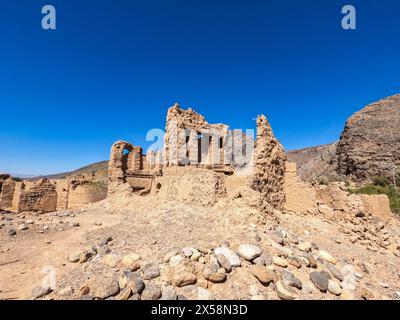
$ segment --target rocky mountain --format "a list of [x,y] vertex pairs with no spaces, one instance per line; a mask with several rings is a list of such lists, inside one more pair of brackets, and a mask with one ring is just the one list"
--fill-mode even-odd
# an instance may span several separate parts
[[296,162],[299,176],[305,181],[320,180],[341,180],[350,178],[356,181],[367,181],[375,176],[382,175],[392,178],[393,170],[397,165],[397,172],[400,172],[400,93],[393,96],[380,100],[367,106],[349,118],[337,143],[287,152],[289,161]]
[[353,115],[347,122],[337,147],[338,165],[337,169],[339,174],[349,176],[356,180],[367,180],[373,176],[382,175],[391,177],[394,167],[400,163],[400,94],[398,94],[371,104]]
[[73,176],[92,174],[96,176],[98,178],[107,178],[108,161],[102,161],[100,162],[94,163],[80,168],[70,172],[65,172],[51,175],[41,176],[32,177],[32,180],[36,180],[41,178],[54,179],[65,179],[66,177]]
[[337,163],[336,152],[337,143],[330,144],[307,148],[287,152],[288,161],[297,163],[297,173],[303,180],[308,181],[337,180],[337,175],[336,171]]

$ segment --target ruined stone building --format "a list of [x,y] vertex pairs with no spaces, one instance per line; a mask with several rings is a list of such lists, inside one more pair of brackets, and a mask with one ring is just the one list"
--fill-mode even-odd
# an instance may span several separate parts
[[257,138],[255,142],[250,132],[244,133],[240,130],[231,130],[227,124],[209,124],[203,116],[191,109],[183,110],[177,103],[168,109],[163,152],[144,154],[142,148],[123,141],[118,141],[112,146],[108,170],[109,176],[108,193],[112,194],[124,191],[135,192],[142,194],[156,193],[161,197],[182,201],[192,200],[201,204],[210,204],[215,203],[216,199],[215,195],[220,196],[226,195],[225,184],[227,177],[245,173],[248,180],[247,184],[254,190],[258,192],[272,205],[281,208],[285,200],[284,189],[284,179],[286,156],[282,146],[276,139],[268,122],[264,116],[259,117],[257,121]]
[[58,210],[79,208],[86,204],[98,201],[106,197],[106,190],[97,187],[95,182],[86,179],[82,179],[71,178],[54,180],[44,179],[33,181],[21,181],[14,179],[9,175],[2,174],[0,177],[0,210],[8,211],[17,213],[22,212],[52,212]]
[[[219,198],[227,196],[227,186],[235,184],[253,190],[272,206],[281,208],[285,200],[284,189],[284,180],[286,157],[282,147],[273,134],[267,119],[263,116],[258,117],[256,141],[251,131],[231,130],[227,124],[209,124],[203,116],[191,109],[183,110],[176,104],[168,109],[163,150],[149,152],[144,155],[142,147],[133,145],[124,141],[118,141],[112,145],[109,162],[107,186],[103,186],[92,177],[83,175],[66,177],[66,179],[42,179],[34,181],[18,181],[7,175],[0,175],[0,209],[13,212],[35,211],[40,212],[79,208],[86,204],[99,201],[110,195],[125,191],[139,195],[156,194],[161,199],[195,203],[206,206],[215,204]],[[238,178],[234,184],[230,178]]]
[[185,110],[180,108],[179,104],[176,104],[168,110],[164,143],[164,166],[186,166],[186,165],[211,169],[228,174],[232,174],[236,167],[249,165],[251,161],[251,157],[254,141],[252,136],[244,134],[241,130],[230,130],[228,125],[224,124],[209,124],[203,116],[190,109]]

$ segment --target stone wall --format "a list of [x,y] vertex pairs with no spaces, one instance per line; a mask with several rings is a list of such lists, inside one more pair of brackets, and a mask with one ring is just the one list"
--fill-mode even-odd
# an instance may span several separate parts
[[252,137],[244,134],[241,130],[229,130],[229,126],[224,124],[209,124],[204,117],[190,108],[186,110],[180,108],[177,103],[169,109],[167,114],[165,135],[164,142],[164,166],[194,166],[212,169],[231,174],[236,166],[244,166],[249,163],[253,149],[254,141]]
[[12,209],[13,203],[14,189],[15,191],[16,182],[8,175],[1,175],[0,180],[0,209],[2,209],[8,211]]
[[53,180],[43,179],[35,181],[16,181],[10,177],[0,180],[0,210],[3,210],[17,213],[22,212],[50,212],[58,210],[73,209],[80,208],[87,204],[99,201],[107,197],[107,187],[103,185],[101,181],[81,179],[65,179]]
[[18,205],[16,209],[17,212],[34,211],[51,212],[56,210],[57,200],[57,194],[55,185],[46,179],[43,179],[38,181],[32,182],[25,182],[21,184],[21,188],[19,194],[17,198],[19,197]]
[[109,165],[108,166],[108,194],[113,194],[124,191],[133,192],[146,190],[150,192],[153,176],[159,174],[161,167],[161,156],[159,153],[151,152],[147,155],[144,155],[141,147],[136,146],[124,141],[117,141],[111,148]]
[[307,213],[312,212],[316,208],[317,204],[315,190],[311,185],[303,181],[299,178],[297,174],[296,163],[290,162],[286,162],[285,183],[285,193],[286,201],[284,207],[287,210],[294,212],[303,213]]
[[250,177],[249,184],[252,189],[260,192],[266,201],[275,208],[283,208],[285,201],[284,181],[285,175],[286,155],[282,146],[273,134],[271,127],[267,119],[263,114],[257,118],[257,135],[254,156],[253,172]]
[[152,193],[157,195],[160,199],[171,201],[177,201],[185,203],[189,203],[202,206],[213,206],[221,197],[226,196],[226,190],[222,174],[206,169],[188,167],[168,167],[163,170],[163,175],[155,178],[152,189]]

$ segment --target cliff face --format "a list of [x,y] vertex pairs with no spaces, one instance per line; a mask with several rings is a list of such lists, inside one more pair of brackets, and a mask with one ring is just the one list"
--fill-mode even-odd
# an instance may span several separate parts
[[329,181],[333,180],[337,180],[337,175],[336,171],[337,163],[336,153],[337,143],[324,145],[291,151],[287,152],[288,161],[296,163],[297,167],[297,175],[306,181],[321,180],[325,180]]
[[337,172],[341,175],[349,176],[354,179],[359,181],[368,180],[374,176],[381,175],[390,177],[395,164],[399,164],[400,160],[400,94],[378,101],[369,105],[360,111],[354,114],[347,122],[337,146],[337,157],[338,159]]
[[350,178],[361,182],[371,180],[374,176],[383,175],[388,177],[392,176],[394,165],[398,165],[396,170],[400,171],[400,93],[368,105],[348,119],[339,141],[333,144],[302,149],[288,152],[288,161],[296,162],[298,174],[305,181],[319,180],[336,181]]

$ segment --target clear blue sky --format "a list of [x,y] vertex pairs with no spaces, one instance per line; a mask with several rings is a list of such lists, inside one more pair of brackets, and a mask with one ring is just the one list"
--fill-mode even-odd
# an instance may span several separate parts
[[[400,0],[337,1],[333,0],[249,0],[140,0],[1,0],[0,7],[0,171],[22,174],[45,174],[74,169],[93,162],[108,159],[110,147],[115,140],[122,139],[146,146],[145,135],[150,128],[164,128],[166,109],[175,102],[203,113],[209,122],[224,122],[235,128],[254,128],[256,114],[267,114],[277,136],[287,150],[332,142],[338,139],[346,119],[365,105],[380,98],[400,92]],[[341,7],[346,4],[354,4],[357,10],[357,31],[346,31],[341,28]],[[41,28],[41,7],[46,4],[56,5],[57,13],[57,30],[46,31]]]

